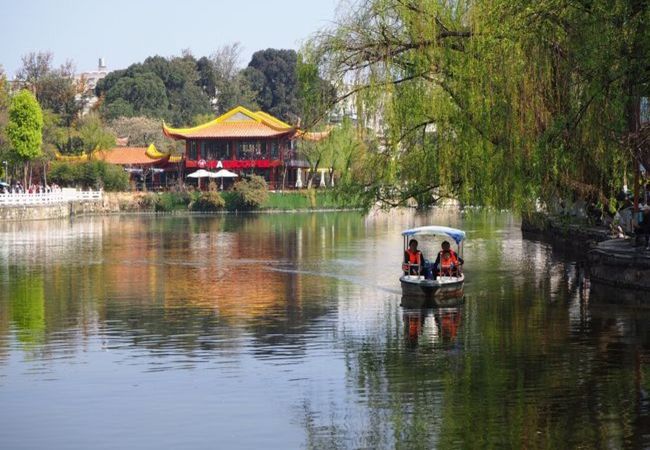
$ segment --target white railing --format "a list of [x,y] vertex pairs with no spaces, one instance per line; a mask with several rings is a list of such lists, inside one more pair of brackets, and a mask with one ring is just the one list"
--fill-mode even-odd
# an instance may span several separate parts
[[0,194],[0,206],[19,206],[40,205],[55,204],[73,201],[93,201],[102,200],[103,195],[103,191],[79,191],[72,189],[62,189],[64,190],[46,193],[16,193]]

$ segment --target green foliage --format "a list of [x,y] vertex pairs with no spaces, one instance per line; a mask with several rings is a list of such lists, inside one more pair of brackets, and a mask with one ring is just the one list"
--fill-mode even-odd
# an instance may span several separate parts
[[107,149],[112,149],[115,145],[115,136],[109,129],[105,128],[100,118],[97,114],[90,114],[83,117],[79,124],[78,128],[79,136],[83,143],[84,150],[89,153],[98,149],[102,150]]
[[209,58],[203,57],[197,61],[197,69],[199,76],[198,84],[212,101],[216,115],[220,115],[239,105],[246,107],[252,110],[259,109],[254,99],[255,95],[239,66],[239,61],[242,49],[239,43],[219,47]]
[[109,103],[104,102],[102,105],[100,110],[104,118],[109,121],[114,120],[120,118],[127,118],[137,116],[133,104],[127,100],[122,98],[117,98]]
[[229,199],[230,201],[227,205],[229,209],[247,210],[256,209],[262,206],[268,199],[268,188],[264,178],[256,175],[251,175],[247,178],[237,182],[234,186],[232,195]]
[[133,64],[124,70],[112,72],[99,82],[96,88],[96,95],[105,97],[100,111],[105,119],[112,120],[122,117],[144,116],[157,119],[164,119],[177,126],[188,124],[195,115],[210,113],[210,98],[201,87],[197,62],[190,54],[179,57],[166,58],[159,56],[149,57],[143,63]]
[[49,109],[60,117],[62,122],[66,127],[70,127],[81,111],[85,100],[75,78],[75,70],[72,63],[68,62],[57,69],[52,68],[53,53],[49,52],[31,52],[22,57],[22,65],[17,74],[16,78],[29,90],[34,93],[42,109]]
[[154,193],[148,193],[138,198],[138,206],[140,210],[151,211],[153,210],[158,211],[158,204],[160,199],[158,195]]
[[189,209],[193,211],[200,211],[211,212],[218,211],[224,208],[226,204],[225,200],[218,192],[214,191],[208,192],[202,192],[198,198],[189,204]]
[[296,68],[297,74],[297,99],[302,129],[311,129],[317,126],[324,118],[331,107],[335,103],[336,95],[336,90],[332,84],[322,79],[317,64],[305,62],[303,55],[298,55]]
[[128,103],[132,108],[134,114],[155,117],[159,117],[164,115],[169,107],[169,102],[163,81],[153,73],[148,72],[146,73],[137,73],[132,77],[126,77],[119,79],[111,89],[106,94],[103,107],[106,108],[116,101],[121,100]]
[[161,212],[166,212],[188,210],[192,198],[188,192],[165,192],[158,195],[156,204],[155,205],[155,210]]
[[121,167],[107,163],[103,161],[93,161],[81,163],[76,163],[60,162],[52,162],[49,173],[49,179],[62,186],[79,187],[97,189],[101,188],[107,191],[124,191],[129,189],[129,176]]
[[49,173],[48,175],[51,181],[65,187],[75,186],[77,184],[80,177],[80,172],[79,168],[80,164],[76,164],[65,162],[54,161],[50,166]]
[[[8,120],[8,109],[10,101],[9,94],[9,86],[5,75],[0,65],[0,156],[1,160],[7,160],[9,155],[9,142],[5,130]],[[0,167],[4,172],[4,167]]]
[[28,161],[37,157],[41,154],[43,119],[42,111],[36,99],[33,94],[26,90],[22,90],[12,98],[8,112],[9,120],[6,128],[6,132],[17,158],[24,161]]
[[295,122],[299,114],[297,95],[297,53],[293,50],[267,49],[254,53],[250,62],[244,73],[255,95],[255,100],[261,109],[283,120]]
[[[632,172],[632,155],[620,142],[634,126],[636,98],[647,90],[649,67],[641,63],[650,53],[650,38],[642,24],[650,20],[650,8],[646,3],[617,0],[599,0],[584,8],[569,2],[536,1],[424,2],[393,0],[369,0],[341,20],[337,28],[320,34],[309,46],[308,59],[338,83],[354,81],[347,91],[355,94],[360,134],[368,150],[357,170],[343,176],[344,185],[386,205],[403,204],[414,198],[426,206],[443,197],[455,197],[465,202],[531,210],[539,200],[549,203],[560,197],[577,197],[604,204],[620,186],[624,172]],[[373,145],[369,128],[375,128],[385,139],[381,146]]]
[[121,117],[110,122],[109,127],[113,134],[120,138],[128,138],[128,142],[130,146],[147,146],[153,143],[158,150],[162,151],[167,149],[174,144],[162,134],[162,130],[161,121],[143,116],[135,117]]

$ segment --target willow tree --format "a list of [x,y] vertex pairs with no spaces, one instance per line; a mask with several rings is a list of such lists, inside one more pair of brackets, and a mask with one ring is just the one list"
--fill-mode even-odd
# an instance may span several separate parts
[[321,32],[309,43],[310,57],[340,86],[349,88],[339,99],[355,98],[361,131],[376,130],[381,143],[376,152],[367,152],[365,169],[353,174],[348,187],[389,204],[400,204],[413,197],[426,206],[441,197],[454,197],[469,203],[530,209],[539,201],[548,203],[561,197],[574,196],[605,204],[622,182],[623,173],[631,167],[631,156],[622,148],[621,137],[632,128],[635,100],[648,84],[648,37],[641,24],[650,17],[645,1],[599,0],[587,3],[571,0],[492,0],[474,1],[364,0],[333,29]]

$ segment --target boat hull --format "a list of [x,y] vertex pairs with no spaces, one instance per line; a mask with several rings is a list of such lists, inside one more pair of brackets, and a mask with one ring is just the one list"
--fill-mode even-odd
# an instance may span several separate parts
[[402,306],[407,307],[437,306],[441,307],[450,306],[454,306],[463,302],[464,274],[457,277],[439,277],[434,280],[427,280],[422,277],[406,275],[400,276],[400,281],[402,288]]

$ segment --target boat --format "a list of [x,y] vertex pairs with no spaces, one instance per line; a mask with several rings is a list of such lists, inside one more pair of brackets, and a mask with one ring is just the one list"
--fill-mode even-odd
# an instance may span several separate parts
[[[431,264],[426,262],[421,265],[402,263],[402,275],[400,279],[402,290],[402,306],[409,307],[431,304],[435,306],[450,306],[458,303],[462,303],[464,294],[463,292],[465,276],[460,267],[456,273],[437,275],[431,273]],[[464,231],[448,227],[431,225],[408,229],[402,232],[404,240],[404,250],[408,249],[408,242],[415,237],[424,237],[431,239],[437,236],[442,236],[450,238],[456,243],[457,248],[456,253],[462,257],[462,244],[466,235]]]

